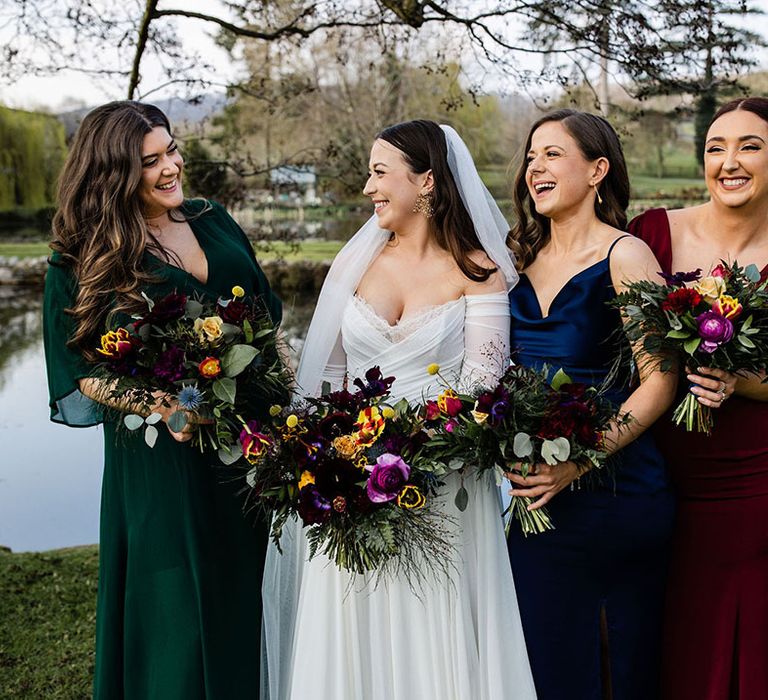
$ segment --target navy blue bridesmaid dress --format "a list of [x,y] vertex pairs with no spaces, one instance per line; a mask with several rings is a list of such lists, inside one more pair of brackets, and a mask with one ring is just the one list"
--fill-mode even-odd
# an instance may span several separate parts
[[[660,649],[667,553],[674,509],[663,460],[649,431],[617,454],[597,485],[575,484],[574,490],[562,490],[548,505],[556,529],[526,538],[513,521],[508,546],[528,650],[539,700],[599,700],[608,696],[605,684],[610,683],[613,700],[653,700],[659,697]],[[515,362],[533,367],[548,365],[552,374],[561,366],[574,381],[597,385],[607,378],[622,344],[624,353],[630,352],[621,330],[621,314],[605,304],[615,296],[610,273],[609,256],[621,237],[613,243],[606,257],[573,276],[553,299],[548,316],[544,317],[534,289],[525,273],[510,293],[511,341]],[[609,397],[619,405],[630,393],[631,378],[628,368],[612,381]]]

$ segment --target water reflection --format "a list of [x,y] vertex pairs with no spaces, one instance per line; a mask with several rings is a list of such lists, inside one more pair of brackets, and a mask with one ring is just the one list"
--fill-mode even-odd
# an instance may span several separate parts
[[[31,293],[0,287],[0,394],[0,443],[3,457],[0,461],[0,545],[11,547],[15,551],[35,551],[98,542],[98,519],[103,453],[101,428],[75,429],[51,423],[48,416],[48,396],[42,342],[41,297],[39,290]],[[312,300],[295,299],[286,301],[283,327],[295,354],[299,352],[313,308]]]

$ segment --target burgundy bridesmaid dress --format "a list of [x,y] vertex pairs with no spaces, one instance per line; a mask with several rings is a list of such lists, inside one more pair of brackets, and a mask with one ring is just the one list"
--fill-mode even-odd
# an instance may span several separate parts
[[[710,437],[676,427],[667,414],[654,427],[661,449],[667,460],[678,499],[677,521],[674,536],[666,610],[663,677],[664,697],[671,700],[768,700],[768,403],[735,396],[714,412],[714,427]],[[653,209],[631,221],[630,231],[648,243],[666,273],[673,272],[670,228],[666,210]]]

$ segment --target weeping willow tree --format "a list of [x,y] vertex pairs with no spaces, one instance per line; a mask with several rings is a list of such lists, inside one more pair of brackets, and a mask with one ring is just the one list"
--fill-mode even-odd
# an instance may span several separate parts
[[63,126],[54,116],[0,107],[0,211],[8,211],[16,209],[40,209],[51,205],[54,197],[56,179],[63,163],[66,153],[65,132]]

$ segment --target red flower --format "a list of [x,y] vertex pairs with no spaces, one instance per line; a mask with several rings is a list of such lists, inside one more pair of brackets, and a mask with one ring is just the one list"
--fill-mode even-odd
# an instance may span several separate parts
[[441,413],[439,408],[437,402],[431,400],[426,402],[425,409],[425,416],[426,420],[431,421],[435,420],[439,417]]
[[701,302],[702,298],[700,294],[694,289],[685,287],[676,289],[668,294],[667,298],[662,303],[662,309],[680,315],[687,311],[692,310]]

